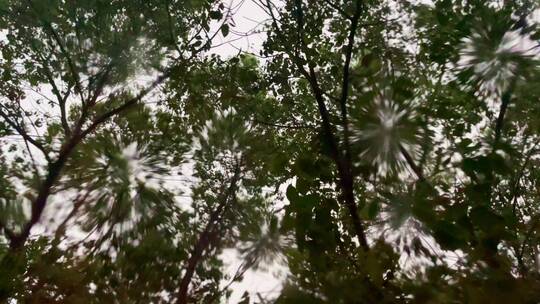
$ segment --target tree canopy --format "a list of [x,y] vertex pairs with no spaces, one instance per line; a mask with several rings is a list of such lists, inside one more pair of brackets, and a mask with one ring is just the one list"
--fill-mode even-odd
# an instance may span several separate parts
[[[12,303],[229,303],[236,284],[251,270],[270,271],[279,265],[288,269],[279,294],[270,296],[246,291],[239,303],[538,303],[540,294],[540,4],[533,0],[498,1],[474,0],[246,0],[227,2],[209,0],[0,0],[0,301]],[[240,50],[234,56],[219,56],[217,38],[231,41],[254,33],[265,39],[260,50]],[[241,20],[234,14],[245,1],[252,1],[265,15],[254,32],[244,33],[234,29]],[[231,273],[227,268],[226,251],[234,250],[239,267]]]

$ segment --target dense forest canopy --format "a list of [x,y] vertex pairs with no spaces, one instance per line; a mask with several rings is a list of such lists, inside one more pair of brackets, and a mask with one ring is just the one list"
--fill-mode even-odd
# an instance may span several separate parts
[[[0,0],[0,301],[8,303],[229,303],[236,285],[252,270],[272,272],[277,266],[288,269],[279,293],[271,296],[246,290],[239,303],[536,303],[540,298],[540,6],[536,0],[495,1],[483,0],[238,0]],[[254,30],[247,33],[234,29],[240,21],[235,12],[247,1],[265,13]],[[214,48],[252,34],[265,39],[261,49],[243,49],[231,56],[221,56]],[[237,269],[231,273],[223,252],[236,251]]]

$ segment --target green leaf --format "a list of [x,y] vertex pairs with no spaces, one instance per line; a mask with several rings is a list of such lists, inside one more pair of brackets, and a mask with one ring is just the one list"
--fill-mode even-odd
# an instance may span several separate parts
[[221,11],[210,11],[209,14],[210,18],[215,20],[219,20],[223,18],[223,15]]
[[227,37],[229,33],[229,25],[227,24],[223,24],[221,27],[221,32],[223,36],[223,37]]
[[454,250],[464,248],[467,244],[467,232],[462,228],[456,224],[445,220],[441,220],[436,223],[433,228],[435,238],[440,245],[444,249],[450,250]]

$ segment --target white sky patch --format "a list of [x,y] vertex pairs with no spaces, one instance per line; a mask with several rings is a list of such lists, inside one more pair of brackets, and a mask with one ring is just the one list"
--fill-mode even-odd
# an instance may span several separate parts
[[529,24],[531,24],[540,25],[540,8],[537,8],[528,15],[526,19]]
[[[238,303],[241,299],[245,291],[247,291],[252,299],[257,299],[257,294],[261,294],[264,298],[269,299],[278,298],[282,288],[282,283],[288,273],[288,268],[278,263],[274,263],[267,266],[268,271],[260,270],[248,270],[245,274],[242,281],[233,283],[231,286],[232,293],[228,303]],[[236,249],[225,249],[221,257],[224,261],[225,267],[225,272],[231,275],[234,274],[242,262],[240,255]],[[222,286],[228,283],[226,279],[222,284]]]
[[[231,9],[235,20],[230,25],[230,33],[225,37],[220,33],[217,37],[210,52],[225,57],[231,57],[243,52],[254,53],[258,53],[261,49],[266,37],[264,30],[265,21],[268,17],[264,11],[252,0],[226,0],[222,2]],[[214,24],[213,28],[217,28],[220,24]]]

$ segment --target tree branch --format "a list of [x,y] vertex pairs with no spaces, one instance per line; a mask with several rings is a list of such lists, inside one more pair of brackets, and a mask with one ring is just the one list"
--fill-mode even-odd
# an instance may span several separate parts
[[30,220],[24,227],[20,234],[15,237],[10,243],[11,250],[17,250],[21,248],[29,237],[31,228],[38,222],[45,207],[47,200],[51,193],[53,185],[58,179],[71,154],[79,143],[88,135],[96,130],[98,126],[113,116],[122,112],[138,102],[162,82],[170,76],[172,69],[158,77],[149,87],[147,87],[134,97],[126,102],[121,106],[106,113],[94,120],[90,126],[83,131],[82,128],[83,123],[82,118],[77,125],[69,141],[62,147],[57,160],[49,164],[48,173],[46,178],[43,182],[39,189],[38,194],[32,205],[32,212]]
[[123,103],[122,105],[107,112],[96,118],[85,130],[81,132],[81,137],[85,137],[87,135],[91,133],[100,125],[106,121],[110,118],[128,109],[136,104],[149,93],[153,90],[170,76],[172,72],[172,69],[171,69],[160,76],[149,86],[137,94],[137,95]]
[[350,82],[350,67],[352,55],[354,47],[355,37],[359,21],[362,11],[362,1],[357,0],[356,3],[355,13],[351,20],[351,24],[349,32],[348,41],[345,52],[345,61],[343,67],[343,76],[341,92],[342,92],[340,100],[341,118],[341,122],[344,134],[345,157],[350,164],[351,158],[349,136],[349,128],[347,106]]
[[411,168],[416,175],[417,177],[420,181],[424,181],[426,180],[420,167],[418,167],[411,156],[405,148],[400,143],[399,148],[400,152],[405,159],[410,168]]
[[66,107],[65,107],[67,99],[70,95],[72,86],[69,86],[64,95],[62,96],[59,89],[54,80],[53,74],[48,65],[48,60],[46,59],[38,53],[37,55],[41,60],[44,73],[52,89],[51,91],[55,96],[58,102],[60,109],[61,119],[61,123],[64,130],[65,136],[69,136],[71,132],[67,120]]
[[214,211],[210,215],[207,225],[200,235],[196,244],[191,252],[186,266],[186,270],[179,284],[179,291],[177,297],[179,304],[185,304],[189,303],[188,291],[189,285],[195,273],[196,268],[199,264],[202,258],[204,253],[210,246],[212,241],[212,237],[217,231],[215,230],[219,223],[219,219],[226,210],[230,202],[236,191],[238,181],[240,177],[240,167],[237,165],[233,176],[222,200]]
[[323,0],[323,2],[327,4],[332,8],[338,11],[341,15],[347,19],[351,20],[354,17],[352,17],[340,7],[335,3],[330,0]]
[[501,104],[495,127],[494,146],[493,148],[496,149],[496,145],[499,143],[501,135],[504,122],[504,119],[509,105],[511,101],[512,90],[510,89],[503,93],[502,98]]
[[[61,39],[57,32],[55,31],[50,22],[44,21],[46,20],[40,19],[46,29],[50,31],[53,39],[59,47],[62,54],[66,59],[69,69],[74,79],[74,83],[75,89],[79,95],[83,104],[85,101],[83,91],[79,76],[70,54],[67,52]],[[36,14],[40,14],[37,11]]]
[[67,224],[69,221],[71,219],[76,215],[79,209],[86,201],[92,190],[88,189],[85,193],[84,195],[79,194],[75,199],[72,210],[70,212],[62,222],[57,228],[54,237],[53,241],[51,242],[53,246],[57,246],[60,242],[60,238],[64,235],[66,228]]
[[12,120],[10,118],[8,114],[2,110],[1,106],[0,109],[0,115],[4,120],[6,122],[20,135],[21,135],[26,142],[28,142],[38,149],[42,152],[47,161],[50,161],[47,150],[45,148],[42,144],[30,136],[23,127],[20,126]]
[[[285,52],[289,55],[301,74],[308,80],[311,89],[314,95],[322,121],[321,124],[325,137],[324,137],[330,149],[331,158],[333,159],[337,167],[339,176],[339,185],[341,189],[344,203],[349,211],[355,233],[363,250],[368,251],[369,247],[363,224],[359,216],[357,207],[354,196],[354,178],[352,174],[351,165],[346,158],[342,157],[337,140],[334,133],[329,112],[326,106],[324,98],[324,93],[319,84],[313,64],[308,64],[309,68],[307,71],[302,63],[304,60],[297,55],[286,49]],[[285,45],[286,40],[278,25],[277,21],[273,13],[269,0],[266,0],[266,5],[272,19],[272,23],[278,35]],[[302,18],[298,22],[303,23]],[[302,8],[297,6],[297,10]],[[298,33],[302,33],[301,29]]]

